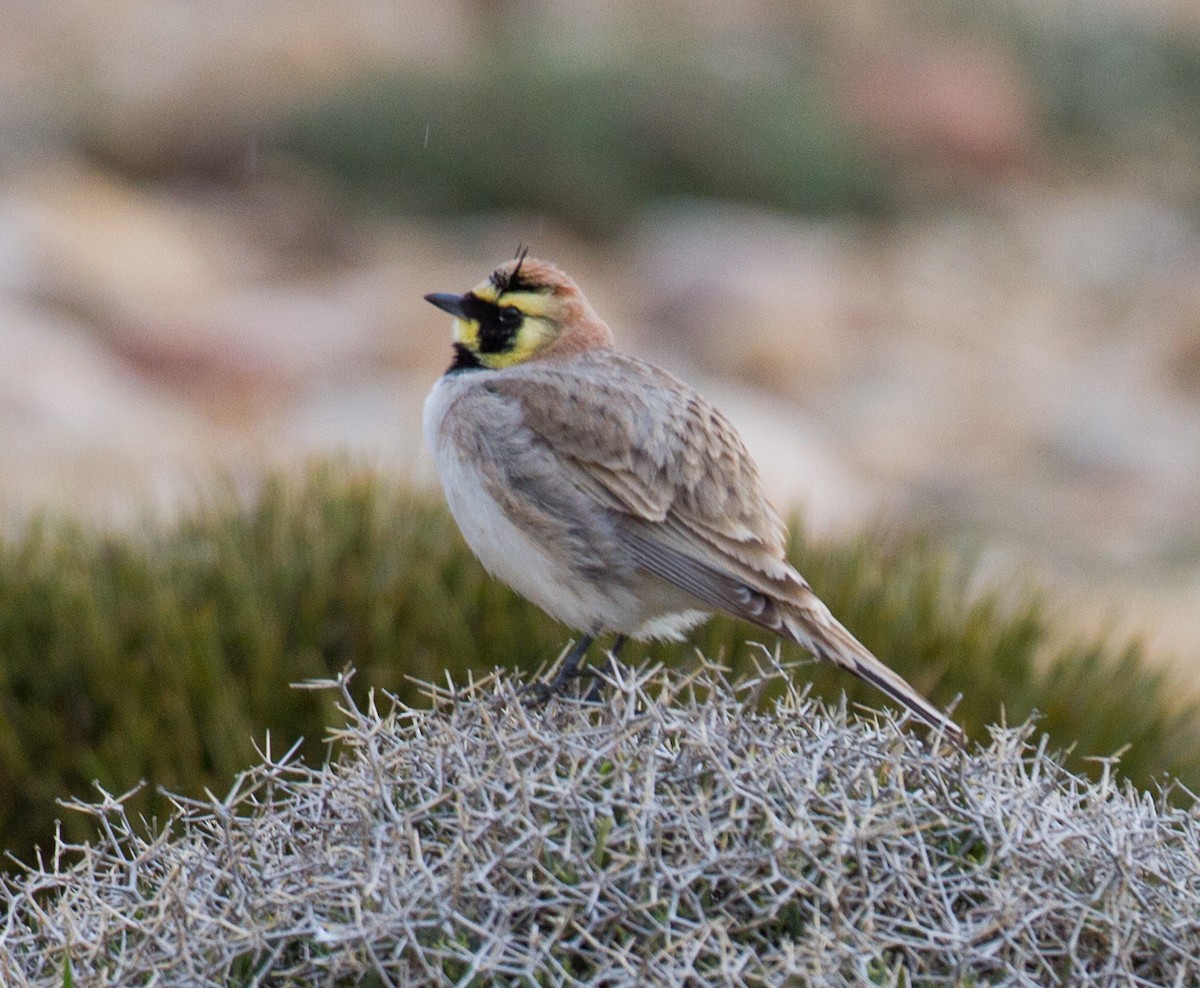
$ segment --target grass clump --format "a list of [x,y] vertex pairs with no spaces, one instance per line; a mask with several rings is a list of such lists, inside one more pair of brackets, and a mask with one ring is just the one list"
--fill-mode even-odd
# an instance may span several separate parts
[[[179,522],[135,534],[104,534],[78,525],[42,523],[0,542],[0,792],[0,844],[21,857],[51,840],[58,798],[83,797],[96,779],[110,793],[147,783],[125,803],[132,816],[169,812],[159,786],[188,795],[220,790],[255,758],[253,743],[268,731],[279,745],[306,738],[301,753],[313,763],[323,756],[322,734],[338,717],[328,694],[288,690],[288,684],[355,666],[359,700],[370,687],[386,689],[410,704],[419,699],[408,677],[430,680],[501,666],[530,673],[562,650],[569,632],[489,578],[463,545],[439,498],[410,491],[374,474],[326,465],[299,479],[274,478],[251,500],[223,495]],[[1200,783],[1200,720],[1195,707],[1173,703],[1166,678],[1148,669],[1137,648],[1095,642],[1056,644],[1054,617],[1041,594],[969,593],[969,571],[922,538],[873,536],[838,544],[819,544],[797,533],[792,558],[835,612],[880,657],[941,704],[963,695],[955,716],[976,736],[1004,716],[1016,724],[1038,709],[1056,745],[1075,746],[1071,766],[1087,770],[1086,756],[1106,756],[1126,746],[1121,769],[1141,787],[1166,772],[1195,789]],[[745,624],[717,618],[693,635],[693,644],[739,673],[759,655],[746,639],[771,640]],[[832,667],[807,663],[797,675],[828,699],[879,704],[878,694]],[[687,645],[630,646],[628,660],[673,663],[692,654]],[[63,821],[65,839],[77,841],[92,835],[90,820],[74,813]],[[789,663],[805,657],[790,644],[779,653]]]
[[[625,984],[1189,984],[1200,978],[1200,814],[1143,795],[1107,774],[1097,783],[1072,774],[1030,741],[1032,726],[993,731],[991,742],[970,755],[923,741],[886,715],[854,720],[807,695],[779,665],[734,685],[712,665],[685,672],[645,669],[618,678],[602,706],[558,699],[534,708],[517,680],[499,673],[452,693],[427,687],[433,705],[357,702],[342,679],[338,759],[320,769],[268,754],[222,798],[179,801],[169,829],[148,835],[117,798],[75,807],[101,821],[101,839],[84,847],[60,844],[48,863],[0,882],[0,977],[13,987],[58,985],[64,968],[84,983],[259,984]],[[758,695],[770,685],[779,701],[763,710]]]

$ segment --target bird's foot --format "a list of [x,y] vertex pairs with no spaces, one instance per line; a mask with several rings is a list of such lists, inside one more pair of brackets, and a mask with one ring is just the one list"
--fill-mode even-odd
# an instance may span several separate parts
[[582,636],[566,656],[558,673],[551,682],[538,681],[528,685],[527,690],[534,695],[538,703],[545,703],[554,695],[562,693],[571,680],[580,676],[589,674],[586,669],[581,669],[581,663],[588,648],[594,640],[592,636]]
[[548,702],[552,694],[551,685],[541,680],[536,681],[524,684],[520,692],[531,699],[533,705],[538,706],[542,706]]
[[601,703],[603,690],[606,684],[606,676],[613,679],[620,664],[617,655],[626,642],[625,635],[620,635],[608,653],[608,659],[603,671],[583,665],[584,655],[593,640],[593,636],[583,636],[565,658],[557,675],[550,682],[538,681],[528,685],[525,690],[532,694],[537,702],[543,704],[553,696],[563,694],[572,680],[587,677],[591,682],[583,698],[584,702]]
[[595,677],[596,673],[589,667],[577,665],[569,668],[564,666],[554,678],[548,681],[538,680],[526,685],[524,689],[537,703],[542,704],[548,702],[551,697],[563,695],[572,681],[585,677]]

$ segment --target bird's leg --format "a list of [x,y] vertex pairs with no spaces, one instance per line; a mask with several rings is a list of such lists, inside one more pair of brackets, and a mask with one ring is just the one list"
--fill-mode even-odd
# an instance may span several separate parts
[[582,635],[575,645],[566,657],[560,670],[553,680],[548,685],[548,690],[552,693],[561,689],[571,679],[580,675],[579,666],[588,649],[594,641],[594,635]]

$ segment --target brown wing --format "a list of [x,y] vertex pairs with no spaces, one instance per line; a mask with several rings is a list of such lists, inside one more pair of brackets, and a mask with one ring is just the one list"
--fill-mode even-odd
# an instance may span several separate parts
[[756,467],[730,422],[693,389],[664,371],[635,358],[606,350],[575,358],[570,364],[524,364],[516,374],[498,375],[488,386],[522,405],[524,424],[549,446],[579,487],[622,515],[632,550],[646,567],[711,604],[761,622],[762,603],[752,597],[792,593],[805,584],[785,560],[786,528],[764,495]]

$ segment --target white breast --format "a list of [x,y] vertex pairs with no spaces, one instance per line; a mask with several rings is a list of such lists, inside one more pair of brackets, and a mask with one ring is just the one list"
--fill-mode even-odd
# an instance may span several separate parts
[[582,580],[543,549],[527,533],[512,523],[489,493],[481,466],[468,461],[445,435],[441,426],[461,388],[469,385],[451,376],[439,380],[424,405],[424,436],[435,462],[449,508],[467,543],[487,571],[560,622],[580,631],[617,630],[624,624],[618,612],[629,609],[632,600],[617,602],[595,584]]

